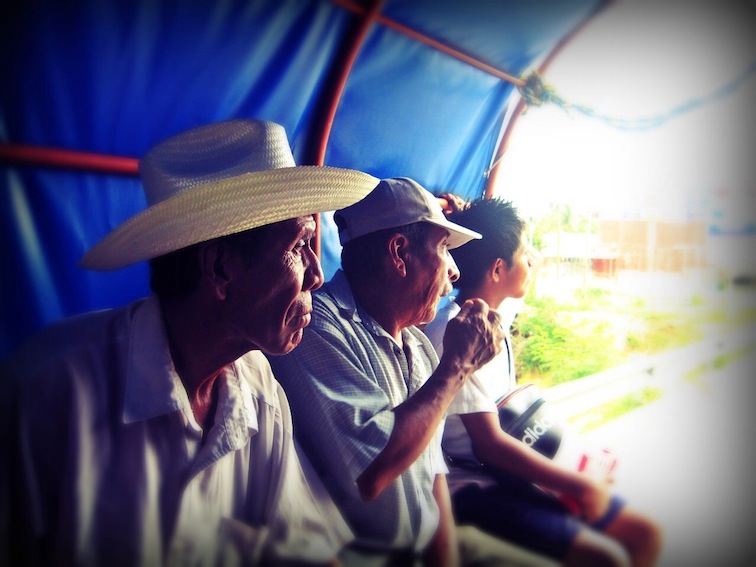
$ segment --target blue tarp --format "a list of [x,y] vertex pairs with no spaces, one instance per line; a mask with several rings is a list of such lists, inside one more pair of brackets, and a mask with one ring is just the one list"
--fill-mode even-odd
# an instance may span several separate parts
[[[217,2],[133,0],[28,1],[4,8],[0,29],[0,54],[5,74],[0,92],[0,142],[138,158],[153,144],[180,131],[211,121],[236,117],[262,117],[285,125],[298,163],[312,163],[335,80],[361,20],[360,11],[329,0],[222,0]],[[480,196],[516,90],[513,85],[403,33],[379,19],[369,27],[340,99],[325,155],[325,164],[361,169],[379,177],[410,175],[431,190],[450,190],[467,197]],[[76,267],[80,256],[106,233],[145,206],[139,180],[130,176],[44,167],[6,161],[0,164],[0,263],[0,359],[32,333],[57,318],[116,305],[148,293],[145,263],[111,273],[89,272]],[[603,4],[603,0],[396,0],[383,2],[380,15],[517,77],[535,66]],[[322,258],[327,278],[338,266],[339,246],[328,214],[322,216]]]

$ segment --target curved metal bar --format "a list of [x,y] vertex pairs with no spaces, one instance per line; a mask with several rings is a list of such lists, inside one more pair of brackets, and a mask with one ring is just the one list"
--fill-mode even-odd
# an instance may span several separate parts
[[51,167],[133,176],[138,176],[138,159],[125,157],[99,154],[56,148],[15,144],[0,144],[0,162]]

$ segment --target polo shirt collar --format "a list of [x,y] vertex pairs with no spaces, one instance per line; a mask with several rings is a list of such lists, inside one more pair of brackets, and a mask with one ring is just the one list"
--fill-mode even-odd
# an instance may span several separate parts
[[[396,340],[367,313],[362,310],[358,305],[352,292],[351,287],[343,271],[339,268],[327,285],[327,292],[344,316],[351,319],[356,322],[360,323],[370,330],[376,336],[388,338],[392,343],[396,344]],[[416,338],[407,328],[401,330],[403,342],[413,345],[419,344]]]

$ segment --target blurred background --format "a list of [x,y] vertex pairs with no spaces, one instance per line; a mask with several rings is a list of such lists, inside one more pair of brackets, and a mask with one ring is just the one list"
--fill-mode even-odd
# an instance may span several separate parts
[[587,24],[561,52],[542,76],[561,102],[528,109],[518,121],[502,162],[494,194],[513,201],[531,221],[531,239],[543,256],[543,265],[525,302],[513,305],[519,380],[539,382],[575,428],[593,443],[610,448],[620,458],[616,488],[663,523],[667,538],[661,565],[756,565],[756,547],[749,532],[756,519],[756,500],[751,480],[756,472],[753,401],[756,393],[756,180],[753,154],[756,147],[756,47],[756,7],[753,2],[661,2],[627,1],[613,3]]

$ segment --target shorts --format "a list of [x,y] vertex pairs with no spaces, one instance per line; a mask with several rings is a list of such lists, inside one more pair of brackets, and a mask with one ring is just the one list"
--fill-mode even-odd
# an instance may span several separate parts
[[586,526],[599,531],[604,530],[616,517],[624,505],[624,501],[616,496],[612,496],[609,509],[603,517],[592,523],[586,523],[575,516],[556,498],[528,482],[513,478],[490,488],[483,488],[472,484],[457,491],[452,497],[455,517],[458,524],[470,524],[510,542],[560,561],[564,558],[580,530]]

